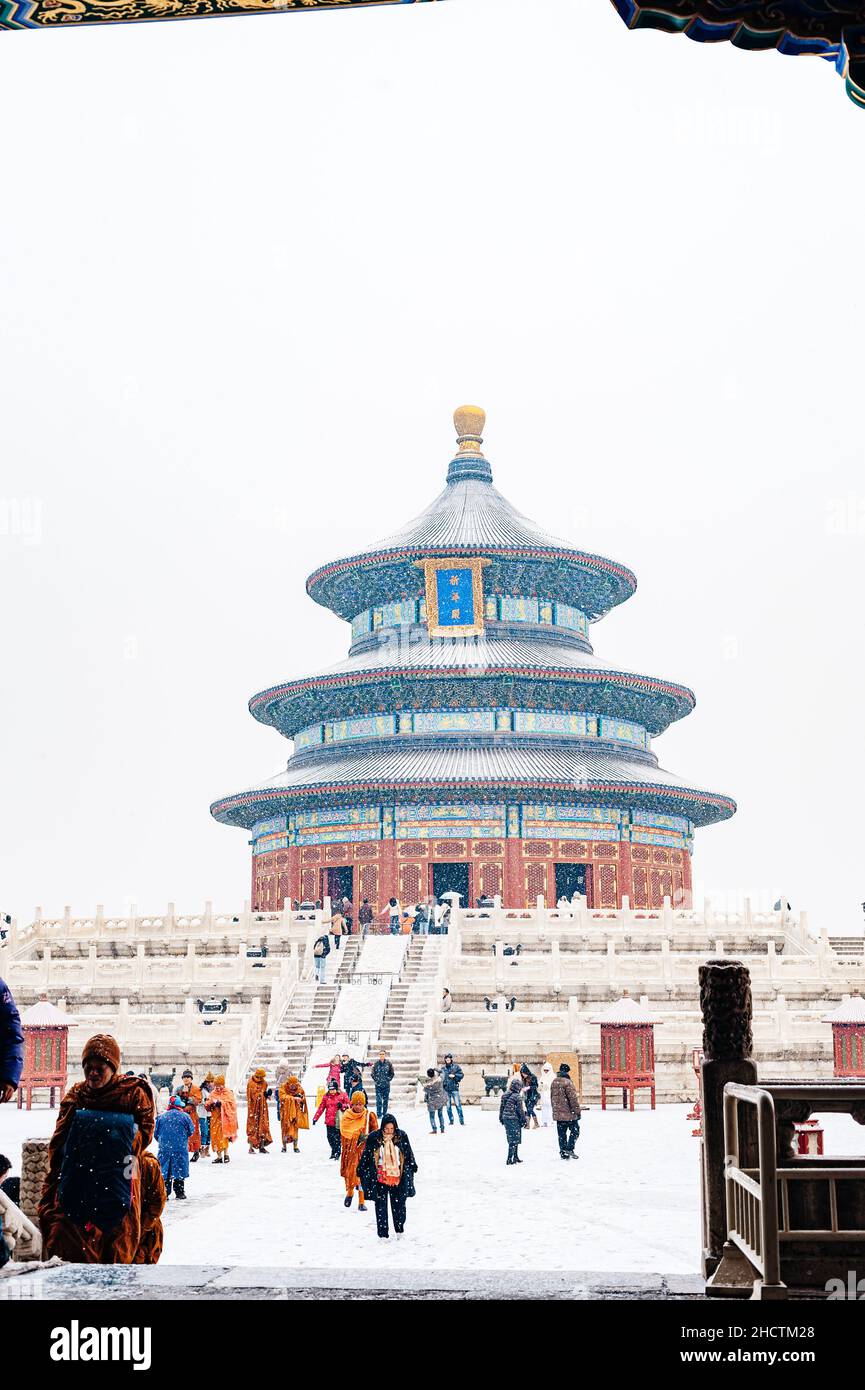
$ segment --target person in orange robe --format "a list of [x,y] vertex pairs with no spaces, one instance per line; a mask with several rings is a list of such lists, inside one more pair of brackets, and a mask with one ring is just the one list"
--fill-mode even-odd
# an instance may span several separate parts
[[191,1162],[197,1162],[202,1146],[202,1140],[197,1107],[202,1101],[202,1093],[199,1087],[194,1086],[191,1077],[191,1073],[184,1073],[182,1085],[178,1093],[184,1110],[190,1117],[193,1123],[193,1132],[188,1139],[188,1148]]
[[268,1146],[273,1142],[270,1130],[267,1099],[269,1094],[266,1078],[266,1071],[262,1068],[257,1068],[249,1079],[247,1087],[247,1136],[250,1154],[257,1152],[265,1154]]
[[309,1122],[307,1100],[298,1078],[292,1075],[285,1080],[279,1091],[281,1132],[282,1136],[282,1153],[286,1152],[288,1143],[292,1144],[294,1152],[299,1152],[298,1135],[300,1129],[309,1129]]
[[378,1120],[375,1114],[367,1109],[365,1093],[356,1090],[352,1095],[349,1109],[342,1112],[340,1123],[341,1143],[340,1172],[345,1182],[346,1195],[344,1201],[345,1208],[351,1208],[354,1192],[358,1190],[360,1211],[366,1211],[364,1191],[358,1180],[358,1166],[368,1135],[378,1129]]
[[133,1263],[138,1264],[157,1264],[162,1252],[164,1235],[161,1217],[166,1203],[166,1192],[159,1161],[153,1153],[147,1151],[141,1154],[140,1164],[141,1186],[141,1238]]
[[211,1125],[211,1145],[214,1155],[212,1162],[221,1164],[230,1162],[228,1150],[229,1144],[237,1139],[238,1127],[236,1101],[233,1093],[226,1085],[226,1077],[221,1074],[216,1077],[212,1088],[204,1103],[210,1117]]
[[[83,1048],[82,1061],[85,1080],[74,1084],[62,1100],[54,1133],[49,1145],[48,1169],[38,1209],[39,1221],[43,1237],[43,1258],[57,1257],[75,1263],[133,1264],[141,1239],[142,1186],[140,1172],[141,1157],[152,1141],[156,1117],[154,1097],[150,1085],[139,1076],[120,1076],[120,1046],[111,1035],[99,1034],[89,1039]],[[60,1205],[59,1183],[65,1147],[77,1110],[111,1111],[132,1115],[137,1125],[132,1147],[131,1204],[119,1224],[109,1231],[103,1231],[89,1223],[81,1226],[65,1215]]]

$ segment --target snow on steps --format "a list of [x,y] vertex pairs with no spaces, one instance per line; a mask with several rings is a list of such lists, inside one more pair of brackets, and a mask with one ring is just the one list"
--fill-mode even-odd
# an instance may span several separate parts
[[295,1075],[301,1076],[307,1068],[311,1050],[317,1041],[321,1042],[330,1025],[341,983],[349,978],[358,956],[360,941],[355,936],[344,939],[339,952],[332,951],[328,959],[328,979],[333,982],[320,986],[314,981],[304,981],[297,984],[282,1018],[274,1031],[263,1036],[249,1065],[248,1074],[258,1067],[264,1067],[270,1081],[274,1081],[277,1064],[285,1057]]

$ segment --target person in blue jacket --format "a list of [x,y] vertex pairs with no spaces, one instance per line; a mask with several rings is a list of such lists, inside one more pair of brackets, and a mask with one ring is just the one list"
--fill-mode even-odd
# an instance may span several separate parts
[[169,1103],[168,1109],[156,1120],[155,1137],[158,1143],[158,1157],[166,1189],[166,1196],[173,1190],[176,1199],[186,1199],[184,1184],[189,1174],[189,1157],[188,1142],[194,1131],[193,1121],[184,1109],[180,1097],[174,1096]]
[[8,1102],[16,1094],[23,1066],[23,1034],[18,1010],[8,986],[0,978],[0,1103]]

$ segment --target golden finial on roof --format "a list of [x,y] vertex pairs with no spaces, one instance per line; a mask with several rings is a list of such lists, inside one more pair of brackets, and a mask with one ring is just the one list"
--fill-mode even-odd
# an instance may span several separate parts
[[486,417],[484,412],[479,406],[465,405],[456,409],[453,419],[458,441],[458,457],[470,456],[483,457],[481,449],[483,431]]

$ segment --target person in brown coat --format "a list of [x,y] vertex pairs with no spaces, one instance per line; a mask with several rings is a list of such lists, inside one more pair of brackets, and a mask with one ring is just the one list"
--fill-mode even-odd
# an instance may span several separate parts
[[[54,1133],[49,1145],[48,1169],[38,1210],[43,1239],[43,1258],[57,1257],[75,1263],[132,1264],[141,1241],[141,1212],[142,1186],[139,1168],[141,1157],[152,1141],[156,1117],[153,1093],[148,1083],[137,1076],[120,1076],[120,1046],[112,1036],[99,1034],[89,1039],[83,1048],[82,1061],[85,1080],[73,1085],[62,1100]],[[60,1179],[66,1145],[78,1110],[110,1112],[131,1116],[136,1125],[130,1157],[130,1202],[122,1219],[109,1230],[101,1230],[90,1222],[80,1225],[63,1211],[60,1196]]]
[[563,1062],[559,1067],[558,1072],[550,1087],[550,1097],[552,1114],[557,1126],[560,1154],[562,1159],[578,1158],[574,1151],[576,1141],[579,1136],[579,1123],[581,1112],[578,1094],[570,1077],[570,1066]]
[[292,1074],[284,1081],[279,1091],[280,1107],[280,1119],[283,1153],[287,1151],[287,1145],[291,1142],[294,1152],[299,1152],[298,1137],[300,1129],[309,1129],[308,1109],[306,1096],[297,1077]]
[[249,1079],[247,1087],[247,1136],[250,1154],[257,1152],[265,1154],[272,1141],[269,1123],[268,1102],[270,1091],[268,1087],[264,1068],[257,1068]]
[[156,1264],[162,1252],[164,1235],[161,1217],[166,1203],[166,1190],[159,1162],[155,1155],[147,1151],[141,1154],[140,1164],[141,1186],[141,1239],[133,1261],[136,1264]]

